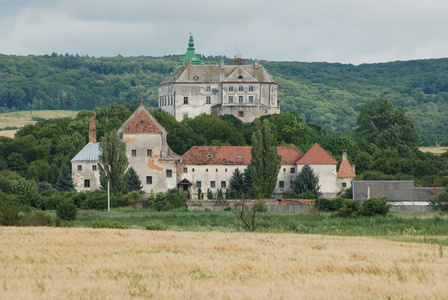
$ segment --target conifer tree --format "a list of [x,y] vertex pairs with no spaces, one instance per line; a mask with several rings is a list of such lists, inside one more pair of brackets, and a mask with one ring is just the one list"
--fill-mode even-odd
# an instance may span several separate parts
[[58,191],[72,191],[75,189],[75,185],[74,185],[70,169],[67,165],[63,164],[60,170],[60,174],[54,186],[54,188]]
[[317,176],[309,165],[305,165],[300,172],[295,178],[292,184],[292,190],[298,194],[303,194],[301,193],[309,192],[313,193],[317,200],[321,195],[318,177]]
[[244,193],[243,190],[243,175],[238,168],[236,169],[235,169],[231,176],[229,180],[229,188],[231,197],[236,198],[241,198]]
[[242,188],[243,192],[246,196],[246,198],[250,198],[251,190],[253,183],[253,170],[251,164],[249,164],[247,168],[244,171],[242,175],[243,177],[243,181]]
[[127,172],[127,183],[129,192],[136,191],[141,194],[145,193],[143,191],[142,183],[139,176],[133,167],[130,167]]
[[277,151],[277,142],[275,125],[265,119],[262,124],[258,119],[255,123],[255,128],[252,137],[251,163],[253,172],[253,190],[257,198],[271,198],[277,181],[281,158]]

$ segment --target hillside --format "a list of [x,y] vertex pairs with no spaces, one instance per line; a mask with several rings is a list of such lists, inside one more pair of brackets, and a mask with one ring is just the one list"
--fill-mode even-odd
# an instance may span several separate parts
[[[283,111],[297,111],[304,121],[321,125],[330,133],[351,132],[356,125],[356,117],[360,104],[370,99],[379,98],[387,98],[396,106],[403,107],[409,117],[415,124],[421,140],[420,145],[448,145],[446,130],[448,126],[448,58],[375,64],[365,64],[357,66],[344,64],[289,62],[261,62],[280,85],[280,96]],[[170,72],[177,62],[179,56],[153,57],[126,57],[100,58],[53,54],[44,56],[16,56],[0,55],[0,112],[19,110],[67,109],[72,110],[92,109],[97,106],[102,107],[112,102],[136,104],[143,100],[148,106],[157,107],[157,86]],[[217,63],[221,56],[203,58],[206,62]]]

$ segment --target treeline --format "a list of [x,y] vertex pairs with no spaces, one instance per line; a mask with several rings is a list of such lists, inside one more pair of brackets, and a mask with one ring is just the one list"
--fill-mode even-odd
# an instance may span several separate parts
[[[295,111],[262,117],[275,125],[278,145],[283,147],[294,143],[304,154],[316,141],[336,159],[340,162],[343,148],[348,151],[350,162],[355,165],[357,174],[364,179],[414,179],[416,186],[448,186],[448,153],[439,156],[420,152],[417,146],[418,136],[412,123],[401,108],[393,107],[389,101],[382,99],[376,99],[363,104],[357,123],[358,129],[352,134],[327,134],[321,126],[304,122]],[[0,190],[9,194],[13,182],[22,178],[53,185],[60,174],[62,165],[70,165],[70,160],[88,143],[89,115],[92,111],[80,111],[74,119],[67,118],[55,119],[41,119],[34,125],[28,125],[18,131],[15,138],[0,137]],[[195,145],[229,145],[240,146],[253,144],[251,140],[254,123],[243,123],[235,117],[228,115],[217,118],[211,115],[200,115],[193,119],[187,118],[178,123],[171,115],[159,109],[153,109],[152,113],[168,132],[167,140],[171,148],[177,153],[181,155]],[[138,106],[126,104],[120,105],[115,103],[102,108],[96,108],[98,138],[117,130]]]
[[[361,104],[376,98],[385,98],[397,107],[402,107],[415,126],[420,137],[419,145],[448,145],[446,130],[448,126],[448,59],[433,59],[377,64],[352,65],[331,63],[275,62],[261,62],[280,85],[280,98],[283,111],[292,111],[297,113],[303,121],[320,125],[329,133],[351,133],[357,125],[356,120]],[[61,109],[90,110],[113,103],[124,104],[136,104],[143,100],[146,105],[155,108],[157,104],[158,91],[157,86],[174,68],[179,58],[178,56],[153,57],[127,57],[99,58],[66,54],[60,55],[53,53],[52,55],[36,56],[14,56],[0,55],[0,111],[19,110]],[[212,56],[202,58],[208,63],[218,63],[221,58],[229,61],[227,57]]]

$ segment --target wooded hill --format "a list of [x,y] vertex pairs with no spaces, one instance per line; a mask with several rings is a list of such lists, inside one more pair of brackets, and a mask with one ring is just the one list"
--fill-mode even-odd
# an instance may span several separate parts
[[[356,120],[360,105],[368,100],[379,98],[388,99],[394,106],[403,108],[409,118],[413,121],[420,136],[420,145],[448,145],[448,136],[446,132],[448,125],[448,59],[422,60],[358,65],[327,63],[280,62],[261,61],[267,70],[280,85],[280,96],[282,111],[295,111],[304,121],[320,125],[329,133],[351,133],[356,126]],[[135,104],[143,100],[148,106],[156,107],[158,92],[157,85],[172,71],[180,56],[150,57],[113,57],[101,58],[73,55],[53,55],[35,56],[16,56],[0,55],[0,111],[54,109],[91,110],[96,107],[104,107],[112,102]],[[218,63],[221,57],[228,61],[226,57],[217,56],[202,58],[208,63]]]

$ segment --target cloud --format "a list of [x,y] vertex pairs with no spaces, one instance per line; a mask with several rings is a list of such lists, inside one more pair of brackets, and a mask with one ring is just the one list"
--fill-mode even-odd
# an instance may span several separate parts
[[240,52],[243,57],[271,60],[320,61],[351,63],[377,62],[448,56],[448,36],[442,34],[448,30],[448,0],[379,0],[375,1],[357,0],[306,0],[290,1],[242,0],[217,1],[193,0],[189,1],[107,0],[48,0],[30,1],[5,1],[0,12],[0,53],[21,55],[58,53],[87,54],[92,56],[139,55],[158,56],[185,52],[190,31],[194,34],[197,52],[204,55],[221,55],[232,56]]

